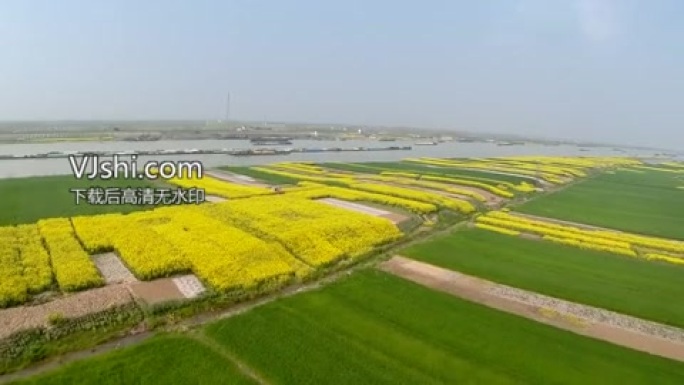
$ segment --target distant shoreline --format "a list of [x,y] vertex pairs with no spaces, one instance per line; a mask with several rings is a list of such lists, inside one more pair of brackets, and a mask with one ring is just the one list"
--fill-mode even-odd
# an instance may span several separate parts
[[675,150],[649,147],[599,143],[587,143],[565,140],[557,140],[489,134],[480,134],[421,129],[370,127],[359,128],[310,125],[267,125],[263,126],[249,125],[237,126],[233,123],[225,126],[215,125],[194,125],[189,122],[169,122],[165,125],[158,122],[136,122],[101,123],[107,127],[82,127],[86,122],[71,123],[62,121],[61,124],[73,124],[73,126],[51,128],[44,123],[39,124],[24,122],[16,123],[0,122],[0,144],[44,144],[72,142],[141,142],[197,140],[247,140],[254,137],[265,136],[286,136],[296,140],[327,140],[338,141],[351,140],[374,141],[382,140],[403,141],[433,141],[447,137],[459,142],[504,143],[547,145],[565,145],[590,148],[616,148],[626,150],[642,150],[681,155],[684,153]]

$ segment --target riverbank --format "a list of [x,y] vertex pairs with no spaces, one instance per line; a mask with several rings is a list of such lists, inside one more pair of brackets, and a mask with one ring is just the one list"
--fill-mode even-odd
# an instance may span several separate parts
[[71,156],[79,157],[96,155],[104,157],[118,155],[154,156],[189,155],[193,154],[214,155],[248,156],[259,155],[286,155],[294,153],[332,152],[349,151],[408,151],[413,148],[410,146],[391,146],[389,147],[353,147],[349,148],[335,147],[311,148],[307,147],[303,148],[272,148],[240,149],[231,148],[215,149],[196,149],[174,150],[155,150],[149,151],[145,150],[121,151],[54,151],[43,153],[20,155],[8,155],[0,154],[0,160],[42,159],[67,158]]

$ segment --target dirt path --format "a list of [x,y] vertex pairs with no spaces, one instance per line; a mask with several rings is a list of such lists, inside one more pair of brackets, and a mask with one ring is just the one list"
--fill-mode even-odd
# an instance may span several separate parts
[[97,254],[92,256],[93,261],[107,284],[120,284],[133,283],[138,281],[129,269],[124,264],[116,253],[112,252],[107,252],[109,253]]
[[396,256],[380,265],[380,269],[422,285],[500,310],[589,337],[609,342],[636,350],[684,362],[684,330],[589,306],[570,302],[502,285],[402,257]]

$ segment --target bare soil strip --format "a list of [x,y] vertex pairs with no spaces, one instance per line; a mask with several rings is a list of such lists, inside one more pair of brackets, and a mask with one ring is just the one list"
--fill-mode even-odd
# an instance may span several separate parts
[[530,240],[539,241],[543,239],[543,237],[537,234],[522,232],[521,232],[519,236],[521,238]]
[[90,290],[69,295],[44,304],[33,306],[25,306],[0,310],[0,339],[7,337],[17,332],[30,329],[49,326],[49,317],[56,315],[66,318],[77,318],[98,312],[125,305],[134,301],[125,285],[111,285],[105,287]]
[[224,171],[216,170],[212,170],[210,171],[206,171],[205,174],[214,178],[226,181],[233,183],[247,186],[260,187],[270,188],[271,186],[267,184],[261,183],[252,178],[248,176],[233,173]]
[[141,282],[130,285],[130,290],[133,295],[146,303],[150,305],[157,304],[169,301],[180,300],[186,299],[185,295],[180,290],[172,278],[168,278],[147,282]]
[[205,197],[207,202],[216,203],[225,201],[227,199],[222,197],[213,195],[209,195]]
[[391,213],[388,211],[382,210],[372,207],[367,206],[360,204],[337,199],[333,198],[323,198],[318,200],[319,201],[340,207],[372,215],[377,216],[381,216],[386,215]]
[[333,198],[323,198],[317,200],[317,201],[338,207],[374,216],[385,218],[389,220],[396,225],[407,220],[407,216],[392,212],[383,210],[368,206],[352,202],[350,202]]
[[93,259],[96,266],[105,280],[106,284],[133,283],[138,281],[132,273],[123,263],[115,253],[111,252],[102,254],[94,255]]
[[395,213],[389,213],[389,214],[382,216],[385,218],[389,220],[396,225],[402,223],[407,220],[409,219],[409,217],[401,214]]
[[579,334],[648,353],[684,362],[684,330],[589,306],[575,303],[495,283],[399,256],[396,256],[380,265],[380,269],[422,285],[506,312],[514,314]]

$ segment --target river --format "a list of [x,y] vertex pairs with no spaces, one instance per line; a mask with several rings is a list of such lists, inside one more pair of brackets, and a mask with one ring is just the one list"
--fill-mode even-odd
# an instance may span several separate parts
[[[567,145],[555,146],[536,144],[501,146],[491,143],[472,143],[452,142],[440,143],[434,146],[415,145],[413,141],[382,142],[366,140],[332,141],[304,140],[295,140],[292,145],[263,147],[300,148],[313,148],[336,147],[342,148],[369,147],[411,146],[412,150],[297,153],[286,155],[243,156],[215,155],[173,155],[147,156],[138,158],[138,164],[151,160],[197,160],[203,162],[205,167],[215,167],[225,165],[256,165],[286,161],[347,162],[380,161],[395,161],[410,157],[485,157],[526,155],[541,156],[634,156],[651,157],[655,155],[654,151],[630,150],[622,153],[611,148],[591,147],[581,151],[581,147]],[[126,142],[74,142],[11,144],[0,144],[0,155],[25,155],[55,151],[116,151],[192,149],[203,150],[229,148],[233,149],[254,148],[248,140],[185,140],[180,141]],[[65,158],[0,160],[0,178],[71,174],[70,161]]]

